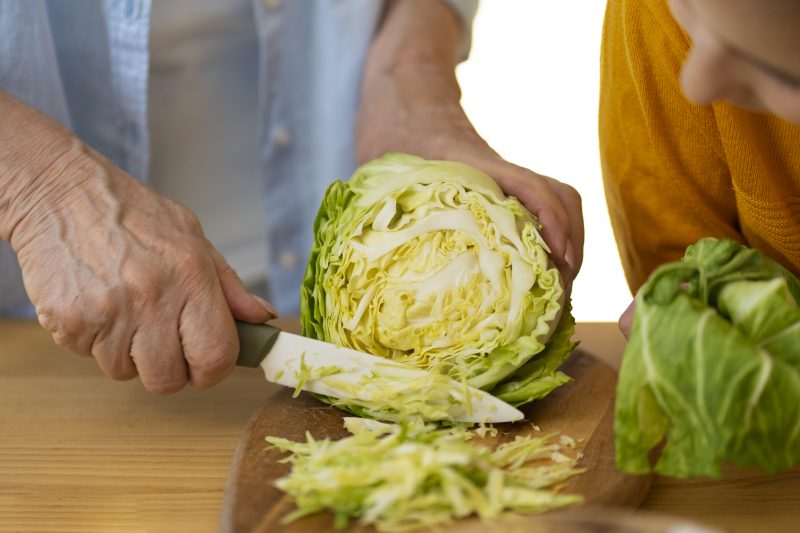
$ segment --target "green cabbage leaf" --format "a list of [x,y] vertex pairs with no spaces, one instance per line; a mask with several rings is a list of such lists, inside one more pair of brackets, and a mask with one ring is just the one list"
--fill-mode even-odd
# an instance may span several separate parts
[[570,339],[575,328],[560,276],[549,257],[549,250],[541,236],[538,220],[513,197],[507,197],[487,174],[468,165],[446,161],[430,161],[406,154],[390,154],[361,166],[347,183],[335,181],[326,193],[314,224],[315,240],[301,291],[301,320],[304,335],[413,365],[483,389],[517,406],[541,397],[571,379],[557,370],[576,346]]
[[688,248],[683,260],[659,267],[637,294],[634,320],[619,377],[615,413],[616,454],[620,469],[639,474],[650,471],[649,453],[666,439],[654,469],[656,473],[678,477],[701,476],[719,477],[721,462],[742,466],[758,466],[772,473],[800,464],[800,282],[790,272],[760,253],[729,240],[704,239]]

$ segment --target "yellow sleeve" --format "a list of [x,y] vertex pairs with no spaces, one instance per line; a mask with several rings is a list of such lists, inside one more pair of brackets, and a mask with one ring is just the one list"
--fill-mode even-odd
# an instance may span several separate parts
[[680,67],[688,49],[688,38],[672,18],[664,0],[609,0],[603,30],[599,132],[604,186],[611,220],[629,286],[634,293],[658,265],[681,257],[686,246],[705,236],[729,237],[745,242],[738,228],[736,201],[713,107],[692,105],[683,95],[679,83]]

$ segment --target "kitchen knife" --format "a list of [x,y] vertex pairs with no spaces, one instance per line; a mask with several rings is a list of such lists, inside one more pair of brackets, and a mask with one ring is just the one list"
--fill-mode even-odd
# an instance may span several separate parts
[[[236,365],[262,368],[268,381],[286,386],[340,399],[374,403],[378,408],[394,390],[398,395],[429,375],[427,371],[403,363],[283,331],[270,324],[251,324],[236,321],[241,348]],[[431,400],[443,415],[438,419],[459,422],[495,423],[515,421],[523,418],[523,414],[512,406],[486,392],[440,375],[436,391]]]

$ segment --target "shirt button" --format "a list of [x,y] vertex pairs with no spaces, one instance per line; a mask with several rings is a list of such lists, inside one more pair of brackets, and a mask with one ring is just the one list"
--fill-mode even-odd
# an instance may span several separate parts
[[263,0],[263,3],[266,9],[276,9],[280,7],[281,5],[281,0]]
[[287,128],[283,127],[279,127],[273,132],[272,139],[275,145],[279,147],[284,147],[288,145],[291,140],[291,136],[290,132]]
[[299,260],[297,255],[290,251],[285,251],[280,254],[278,261],[281,267],[285,269],[291,269],[297,266]]

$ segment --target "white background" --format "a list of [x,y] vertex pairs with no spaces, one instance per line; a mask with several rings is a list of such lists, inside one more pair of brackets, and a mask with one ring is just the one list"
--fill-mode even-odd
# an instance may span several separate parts
[[621,267],[606,208],[600,169],[597,128],[597,108],[599,89],[599,48],[605,2],[593,1],[569,2],[537,0],[518,1],[482,0],[475,23],[471,56],[457,71],[462,88],[464,108],[480,134],[507,160],[570,184],[580,192],[583,201],[586,236],[583,266],[573,288],[574,313],[578,321],[615,321],[630,301],[631,297]]

